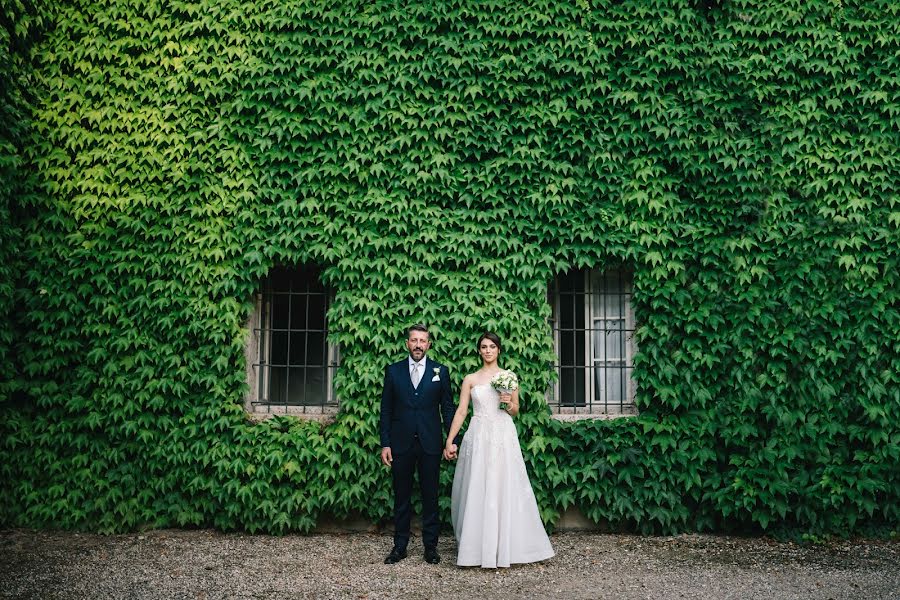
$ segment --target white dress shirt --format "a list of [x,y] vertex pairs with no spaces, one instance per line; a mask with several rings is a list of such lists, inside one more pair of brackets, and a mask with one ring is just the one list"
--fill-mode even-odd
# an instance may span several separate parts
[[408,368],[410,376],[414,383],[414,387],[418,387],[417,386],[414,379],[412,379],[414,365],[418,365],[419,384],[421,381],[424,376],[424,371],[426,364],[426,358],[424,357],[417,363],[410,355],[408,358]]

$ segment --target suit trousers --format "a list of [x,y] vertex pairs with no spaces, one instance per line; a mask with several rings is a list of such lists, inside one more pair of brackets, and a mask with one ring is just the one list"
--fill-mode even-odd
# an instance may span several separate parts
[[422,497],[422,536],[424,548],[437,547],[439,529],[438,502],[439,475],[441,455],[425,453],[417,435],[410,450],[401,454],[393,454],[392,471],[394,498],[394,546],[405,551],[409,539],[412,508],[411,501],[414,473],[418,471],[420,489]]

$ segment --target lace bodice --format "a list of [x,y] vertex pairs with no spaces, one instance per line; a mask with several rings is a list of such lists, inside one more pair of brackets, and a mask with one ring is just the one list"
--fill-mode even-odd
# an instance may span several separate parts
[[472,386],[470,395],[472,400],[473,416],[492,418],[503,417],[510,418],[508,414],[499,407],[500,401],[499,393],[489,384],[480,384]]

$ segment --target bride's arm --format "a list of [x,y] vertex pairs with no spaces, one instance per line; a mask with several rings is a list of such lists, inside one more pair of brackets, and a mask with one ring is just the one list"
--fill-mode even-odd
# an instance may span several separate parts
[[452,421],[447,438],[446,447],[449,450],[455,439],[467,415],[470,396],[471,381],[467,375],[463,381],[461,386],[459,403]]
[[506,402],[507,404],[506,412],[511,416],[516,416],[519,412],[519,397],[518,390],[514,390],[511,394],[501,394],[501,401]]

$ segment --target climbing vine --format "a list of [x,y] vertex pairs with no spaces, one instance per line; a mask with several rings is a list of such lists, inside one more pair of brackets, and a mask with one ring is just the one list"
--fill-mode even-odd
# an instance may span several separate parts
[[[900,281],[898,277],[900,161],[900,6],[891,2],[612,1],[286,2],[81,0],[44,12],[29,4],[5,10],[1,64],[21,85],[4,89],[0,109],[0,207],[3,400],[0,404],[0,524],[121,531],[147,527],[200,526],[273,532],[309,531],[324,514],[384,520],[391,511],[389,476],[378,464],[377,414],[383,365],[402,356],[402,330],[413,321],[431,324],[435,357],[451,366],[455,384],[477,364],[472,341],[486,328],[503,336],[506,364],[520,375],[524,410],[517,423],[542,516],[550,525],[570,506],[611,527],[653,532],[726,530],[834,533],[896,529],[900,491]],[[340,413],[330,425],[285,416],[253,423],[244,412],[246,328],[254,291],[273,266],[317,263],[337,295],[327,318],[343,359],[337,377]],[[639,417],[607,421],[561,422],[553,419],[543,395],[553,378],[547,285],[556,275],[575,268],[620,267],[633,271],[638,353],[634,369]],[[445,513],[453,466],[442,469]]]

